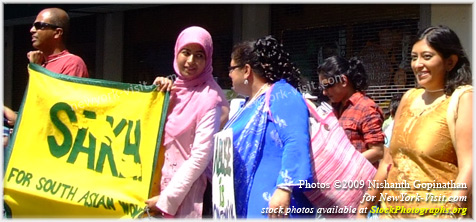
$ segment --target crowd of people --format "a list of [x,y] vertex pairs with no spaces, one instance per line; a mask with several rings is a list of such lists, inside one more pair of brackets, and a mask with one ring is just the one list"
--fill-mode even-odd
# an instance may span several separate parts
[[[237,218],[282,218],[317,217],[316,213],[298,213],[284,214],[279,211],[261,212],[265,208],[315,208],[304,195],[305,189],[299,186],[304,181],[311,183],[313,179],[309,127],[309,109],[299,89],[302,82],[301,74],[280,42],[272,36],[265,36],[256,40],[237,43],[232,50],[229,69],[229,75],[235,92],[246,97],[245,102],[229,117],[230,106],[222,90],[213,77],[213,40],[209,32],[202,27],[192,26],[185,29],[179,34],[175,45],[173,67],[177,76],[176,81],[163,77],[157,77],[154,83],[159,91],[170,91],[170,102],[164,130],[164,163],[161,170],[160,191],[152,195],[145,203],[156,216],[168,218],[200,218],[209,216],[206,201],[210,200],[209,193],[205,192],[211,181],[210,167],[213,157],[214,135],[223,130],[233,130],[233,156],[234,191]],[[410,208],[466,208],[471,212],[472,178],[472,79],[469,60],[455,32],[446,26],[432,26],[421,31],[411,48],[411,66],[419,86],[392,100],[390,109],[391,123],[384,127],[384,118],[381,108],[364,93],[370,83],[362,61],[358,58],[330,57],[317,67],[315,74],[319,79],[319,98],[332,105],[333,111],[351,143],[377,170],[374,180],[378,182],[398,183],[407,182],[411,184],[416,181],[439,183],[453,182],[466,185],[467,189],[450,189],[430,190],[434,196],[467,196],[469,201],[417,202],[375,201],[365,201],[359,207],[369,209],[378,204],[380,208],[403,206]],[[69,27],[69,19],[66,11],[56,8],[51,8],[40,11],[31,29],[33,47],[38,50],[27,53],[29,62],[38,64],[54,72],[81,77],[88,77],[86,66],[81,58],[68,52],[64,43]],[[413,188],[406,190],[383,188],[369,188],[366,195],[375,196],[382,194],[399,198],[403,193],[412,197],[426,197],[427,190]],[[418,217],[471,217],[471,213],[466,214],[404,214],[380,213],[380,218]],[[4,124],[13,125],[17,115],[6,106],[4,112]],[[368,210],[354,214],[358,218],[366,218]]]

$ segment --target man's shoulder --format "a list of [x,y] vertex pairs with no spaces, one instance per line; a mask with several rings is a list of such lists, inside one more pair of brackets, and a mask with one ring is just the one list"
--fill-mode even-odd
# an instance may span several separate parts
[[89,73],[88,72],[87,67],[84,61],[80,56],[67,52],[64,57],[62,57],[58,64],[62,68],[58,67],[62,70],[59,72],[68,75],[82,77],[89,77]]
[[82,63],[85,64],[83,59],[79,56],[71,53],[69,53],[67,57],[68,60],[72,62]]

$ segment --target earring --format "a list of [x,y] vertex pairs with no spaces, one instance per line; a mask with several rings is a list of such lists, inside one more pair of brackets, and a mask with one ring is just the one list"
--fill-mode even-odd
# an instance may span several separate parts
[[246,85],[248,85],[248,80],[246,78],[244,81],[245,86]]

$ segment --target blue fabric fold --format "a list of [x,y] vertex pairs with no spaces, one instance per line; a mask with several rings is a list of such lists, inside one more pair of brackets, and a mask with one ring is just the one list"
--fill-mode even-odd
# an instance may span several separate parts
[[271,197],[278,186],[284,185],[293,188],[290,208],[307,208],[307,214],[303,212],[289,215],[293,217],[313,217],[315,213],[312,205],[303,194],[304,188],[298,187],[301,182],[312,182],[311,164],[309,152],[309,124],[308,120],[309,114],[301,94],[282,79],[274,85],[271,92],[269,108],[271,112],[266,109],[265,94],[260,95],[257,99],[250,104],[243,106],[230,120],[224,128],[232,128],[233,132],[234,160],[234,182],[236,213],[239,218],[266,218],[268,215],[266,211]]

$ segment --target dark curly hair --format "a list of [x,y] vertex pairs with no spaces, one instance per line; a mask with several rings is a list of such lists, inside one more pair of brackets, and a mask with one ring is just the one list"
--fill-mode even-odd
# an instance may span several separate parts
[[300,70],[290,61],[290,55],[283,49],[283,45],[278,42],[273,36],[267,36],[254,41],[247,41],[234,45],[231,57],[234,60],[238,66],[243,66],[249,64],[255,73],[264,78],[267,82],[272,83],[276,82],[282,79],[284,79],[295,88],[301,88]]
[[426,40],[429,46],[441,54],[445,59],[450,57],[452,55],[456,55],[458,58],[458,62],[450,72],[446,74],[445,92],[448,96],[452,95],[452,94],[457,87],[463,85],[472,85],[472,77],[469,59],[468,58],[464,50],[456,33],[448,27],[440,25],[441,26],[432,26],[425,29],[421,31],[417,34],[417,39],[413,42],[415,43],[421,40]]
[[318,66],[317,70],[317,74],[323,74],[327,78],[332,79],[337,82],[340,79],[336,77],[344,74],[353,86],[355,90],[359,91],[363,91],[368,88],[367,75],[364,68],[363,63],[357,57],[353,57],[349,60],[339,56],[333,56],[326,58],[322,64]]

